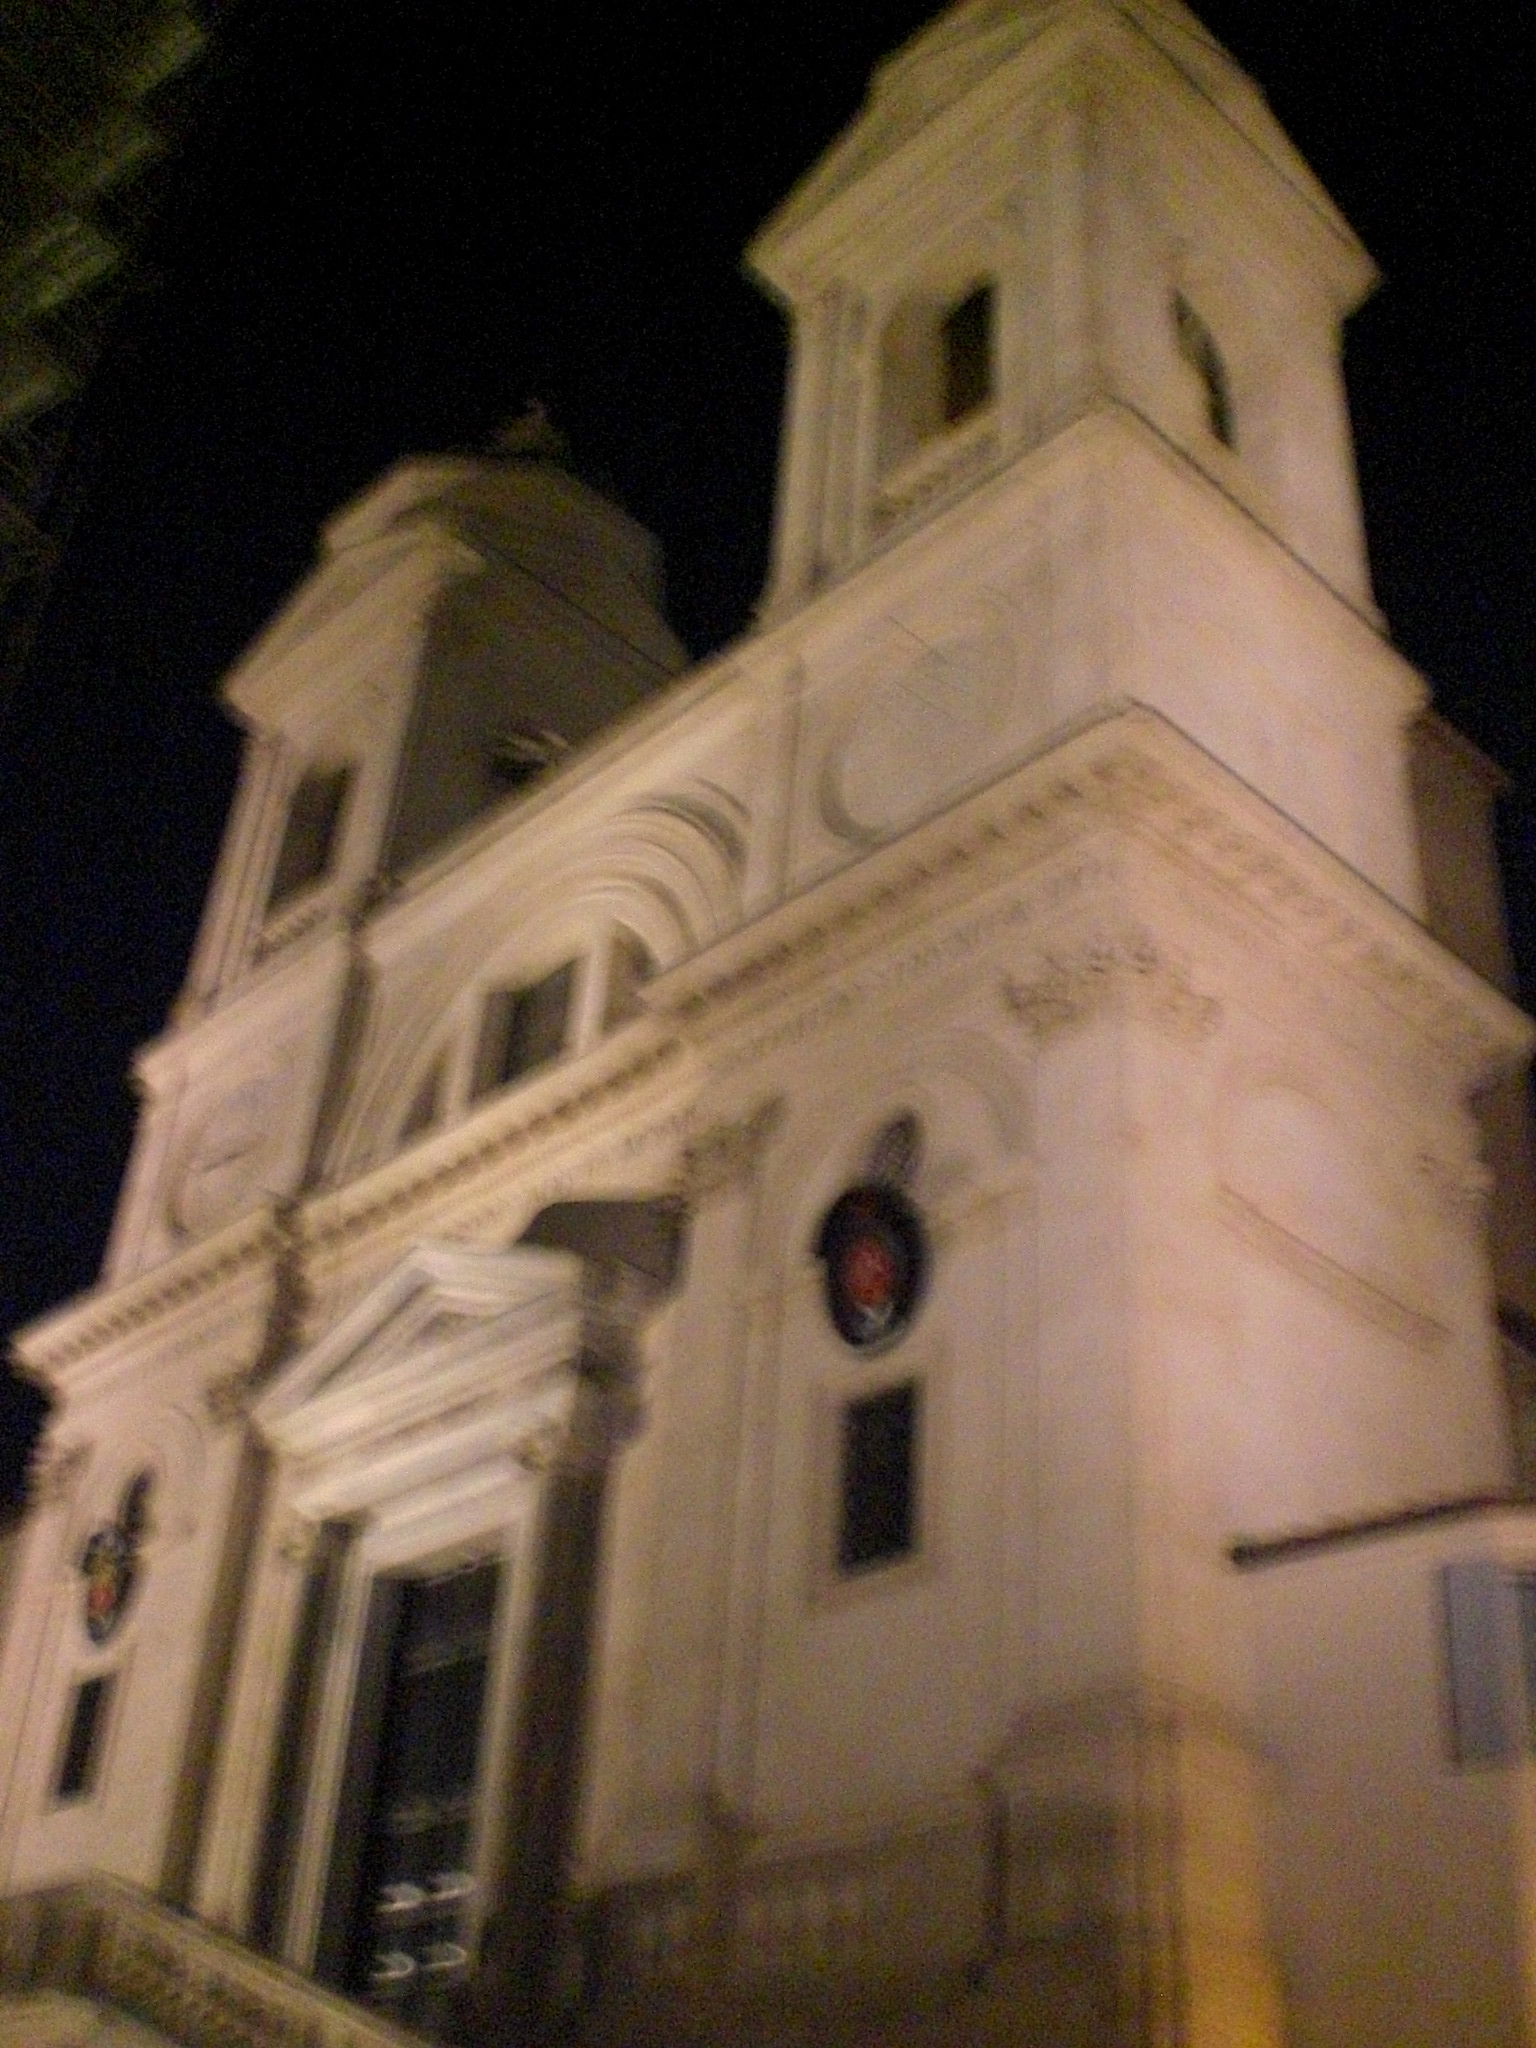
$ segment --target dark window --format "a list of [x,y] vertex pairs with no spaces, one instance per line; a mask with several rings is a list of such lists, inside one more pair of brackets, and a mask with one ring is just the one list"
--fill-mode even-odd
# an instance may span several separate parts
[[994,292],[990,283],[977,286],[943,316],[940,329],[943,380],[942,403],[944,424],[956,424],[990,401],[993,391],[993,342]]
[[576,964],[569,961],[542,980],[524,988],[494,990],[485,1000],[470,1095],[474,1100],[557,1059],[563,1053]]
[[55,1796],[61,1801],[87,1798],[93,1790],[99,1765],[113,1680],[109,1675],[86,1680],[76,1687],[73,1695],[65,1740],[55,1787]]
[[840,1572],[854,1573],[905,1557],[916,1548],[918,1497],[917,1463],[921,1392],[916,1381],[906,1381],[847,1403],[841,1417],[841,1475],[837,1561]]
[[268,909],[275,909],[305,888],[323,878],[331,865],[352,771],[347,766],[309,771],[301,778],[291,801],[268,899]]
[[1441,1568],[1451,1750],[1456,1763],[1475,1766],[1509,1762],[1536,1750],[1536,1574],[1512,1571],[1495,1560],[1447,1564]]
[[1226,447],[1235,448],[1235,423],[1226,368],[1213,336],[1202,318],[1182,295],[1174,298],[1174,312],[1180,353],[1196,372],[1202,387],[1207,425],[1214,436]]

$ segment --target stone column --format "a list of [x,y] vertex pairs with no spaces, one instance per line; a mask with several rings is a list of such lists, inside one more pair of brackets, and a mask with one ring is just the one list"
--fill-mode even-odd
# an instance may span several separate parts
[[683,1210],[677,1201],[560,1203],[540,1213],[522,1243],[577,1253],[584,1260],[576,1397],[568,1429],[551,1467],[541,1508],[536,1589],[523,1663],[523,1686],[514,1735],[499,1889],[487,1925],[476,1997],[480,2040],[522,2045],[543,2038],[554,2001],[575,1818],[580,1795],[587,1685],[600,1584],[608,1467],[639,1424],[639,1335],[646,1318],[673,1287],[680,1262]]

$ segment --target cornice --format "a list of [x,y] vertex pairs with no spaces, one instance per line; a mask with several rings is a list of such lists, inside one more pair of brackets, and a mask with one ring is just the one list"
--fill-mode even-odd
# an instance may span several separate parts
[[1122,699],[1068,733],[1053,734],[1033,755],[979,794],[809,888],[652,983],[646,995],[651,1011],[694,1038],[722,1014],[756,1008],[897,931],[910,931],[919,913],[939,911],[958,893],[1021,875],[1021,859],[1036,859],[1087,831],[1114,825],[1157,842],[1162,856],[1198,871],[1205,880],[1367,990],[1449,1058],[1466,1086],[1479,1086],[1529,1053],[1536,1027],[1506,999],[1445,950],[1414,919],[1154,711]]
[[539,1144],[590,1119],[607,1106],[619,1103],[678,1063],[683,1049],[673,1034],[662,1035],[642,1024],[599,1046],[583,1058],[552,1069],[537,1080],[518,1085],[461,1122],[338,1189],[309,1199],[301,1210],[306,1249],[330,1254],[404,1211],[435,1202]]
[[118,1285],[81,1296],[15,1335],[13,1357],[23,1376],[56,1391],[79,1361],[155,1325],[189,1316],[238,1276],[261,1277],[282,1240],[282,1228],[276,1211],[269,1207],[250,1213],[211,1238]]
[[[242,727],[259,732],[279,730],[293,704],[326,683],[360,651],[377,651],[381,623],[392,613],[408,635],[421,632],[421,609],[450,579],[477,575],[485,566],[483,557],[461,536],[444,525],[425,521],[404,533],[383,536],[366,555],[323,558],[230,670],[219,688],[223,701]],[[366,566],[374,570],[353,583],[348,577]],[[329,585],[335,589],[332,603],[324,604]]]
[[1433,938],[1426,928],[1157,714],[1136,708],[1134,743],[1108,751],[1091,773],[1107,809],[1161,842],[1169,858],[1195,869],[1365,989],[1450,1059],[1465,1085],[1478,1088],[1528,1057],[1536,1040],[1536,1023]]
[[[1221,145],[1228,176],[1260,177],[1278,186],[1356,303],[1376,276],[1369,258],[1331,198],[1270,112],[1260,90],[1192,15],[1170,20],[1166,8],[1149,9],[1138,0],[1038,0],[1033,7],[1012,6],[986,29],[970,62],[928,46],[923,35],[876,70],[871,91],[855,118],[758,231],[746,250],[749,267],[783,300],[806,295],[846,263],[849,246],[869,240],[869,226],[957,162],[974,159],[976,139],[997,131],[1023,133],[1027,110],[1074,101],[1088,63],[1116,60],[1158,97],[1160,126],[1179,124],[1190,136],[1206,130]],[[934,27],[944,37],[952,17],[945,14]]]
[[[1536,1025],[1436,942],[1421,925],[1146,706],[1120,702],[1046,744],[992,785],[924,825],[830,875],[652,982],[645,995],[650,1016],[583,1057],[522,1086],[347,1186],[303,1200],[288,1221],[305,1260],[333,1255],[381,1224],[432,1204],[560,1136],[578,1138],[608,1111],[676,1072],[691,1046],[835,977],[861,955],[987,889],[997,888],[1068,844],[1111,828],[1156,845],[1160,858],[1193,872],[1276,933],[1360,987],[1438,1052],[1464,1087],[1476,1088],[1529,1055]],[[24,1374],[58,1387],[77,1362],[152,1325],[190,1317],[238,1275],[257,1280],[280,1246],[284,1225],[266,1208],[123,1285],[86,1296],[19,1334],[15,1355]],[[1021,1022],[1039,1021],[1025,1000]]]

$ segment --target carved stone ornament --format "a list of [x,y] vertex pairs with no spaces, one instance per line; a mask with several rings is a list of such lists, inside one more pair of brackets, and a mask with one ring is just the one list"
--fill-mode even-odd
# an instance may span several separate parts
[[276,1546],[278,1556],[291,1567],[302,1568],[309,1564],[315,1553],[320,1533],[320,1523],[294,1512],[286,1520],[278,1536]]
[[1010,615],[995,598],[957,628],[925,637],[894,618],[885,622],[874,657],[847,679],[850,701],[832,738],[820,779],[819,806],[823,821],[840,839],[870,845],[935,807],[949,793],[983,773],[995,757],[1008,705],[1018,688],[1018,666]]
[[215,1426],[225,1426],[239,1419],[245,1412],[247,1400],[252,1384],[252,1375],[248,1369],[237,1369],[206,1382],[202,1390],[205,1411]]
[[90,1454],[86,1446],[79,1444],[65,1446],[48,1443],[45,1439],[33,1453],[27,1473],[27,1496],[30,1507],[42,1508],[63,1504],[71,1497],[87,1466]]
[[108,1642],[121,1626],[140,1578],[143,1546],[151,1530],[151,1505],[155,1487],[154,1473],[146,1468],[136,1473],[124,1488],[113,1520],[96,1525],[88,1537],[78,1560],[78,1571],[83,1590],[82,1619],[89,1642],[98,1646]]
[[922,1298],[929,1261],[926,1236],[919,1213],[897,1187],[874,1181],[845,1190],[833,1203],[822,1223],[816,1251],[822,1263],[826,1310],[842,1341],[855,1348],[883,1347],[898,1338],[908,1326]]
[[1220,1002],[1197,991],[1181,968],[1167,959],[1147,932],[1132,930],[1096,938],[1070,953],[1042,956],[1036,971],[1026,978],[1005,978],[1001,991],[1005,1005],[1037,1042],[1043,1043],[1083,1023],[1105,1006],[1130,994],[1147,1017],[1172,1036],[1193,1043],[1209,1037],[1221,1020]]
[[690,1204],[722,1191],[748,1177],[754,1171],[761,1154],[783,1123],[785,1111],[782,1096],[767,1097],[741,1121],[716,1125],[688,1144],[684,1149],[679,1176],[679,1192]]
[[524,1471],[536,1475],[547,1471],[555,1461],[564,1432],[563,1425],[553,1420],[546,1420],[525,1431],[511,1446],[510,1454],[513,1462]]

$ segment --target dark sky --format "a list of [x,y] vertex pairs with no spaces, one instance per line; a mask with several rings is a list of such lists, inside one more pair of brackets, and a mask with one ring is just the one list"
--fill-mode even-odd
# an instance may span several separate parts
[[[870,64],[928,17],[919,0],[733,0],[708,14],[661,3],[528,10],[511,0],[239,0],[223,31],[206,116],[177,161],[151,255],[155,286],[133,301],[85,408],[77,445],[86,501],[26,685],[0,722],[0,1333],[92,1282],[131,1133],[130,1050],[159,1029],[182,972],[231,787],[237,750],[212,698],[217,678],[307,565],[320,519],[403,451],[478,443],[532,393],[543,395],[584,461],[665,543],[675,624],[700,654],[743,630],[763,572],[782,373],[780,322],[740,273],[741,244],[856,108]],[[1514,775],[1512,907],[1523,925],[1536,873],[1527,791],[1536,787],[1536,183],[1526,131],[1536,102],[1536,12],[1527,1],[1210,0],[1203,18],[1252,74],[1380,263],[1386,284],[1353,325],[1347,359],[1378,595],[1400,646],[1432,678],[1440,703]]]

